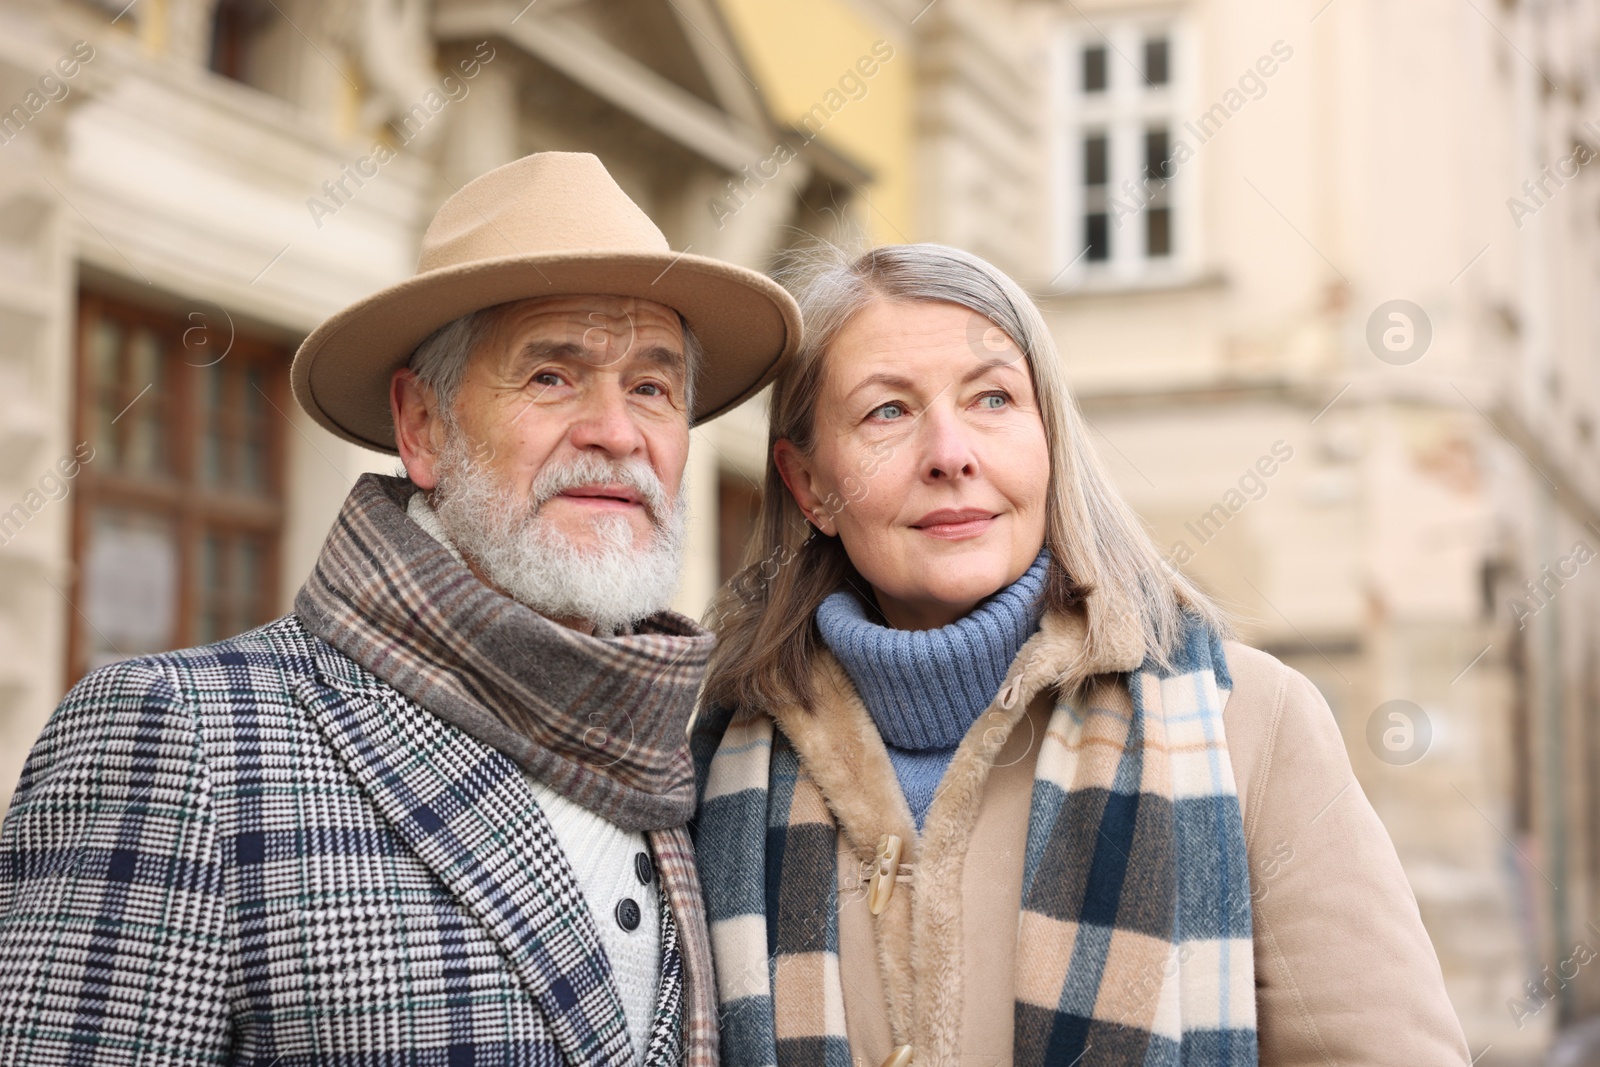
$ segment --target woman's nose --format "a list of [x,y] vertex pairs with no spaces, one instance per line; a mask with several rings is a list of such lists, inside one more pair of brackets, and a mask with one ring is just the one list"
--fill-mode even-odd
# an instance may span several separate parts
[[969,430],[954,411],[935,405],[924,413],[920,436],[923,453],[921,467],[922,478],[930,481],[976,476],[978,469],[977,458],[969,436]]

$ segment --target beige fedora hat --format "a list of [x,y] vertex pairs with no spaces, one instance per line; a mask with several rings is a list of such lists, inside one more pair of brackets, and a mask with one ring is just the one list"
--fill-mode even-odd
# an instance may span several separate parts
[[763,274],[707,257],[673,252],[659,229],[621,189],[594,154],[547,152],[530,155],[495,169],[470,182],[445,201],[425,232],[415,275],[351,305],[324,321],[299,347],[290,376],[297,401],[320,424],[341,438],[390,454],[396,451],[389,401],[389,379],[429,334],[461,315],[509,301],[544,296],[587,294],[626,296],[654,301],[679,312],[704,347],[705,359],[697,382],[692,422],[703,423],[749,398],[771,381],[799,343],[802,322],[797,304],[783,288]]

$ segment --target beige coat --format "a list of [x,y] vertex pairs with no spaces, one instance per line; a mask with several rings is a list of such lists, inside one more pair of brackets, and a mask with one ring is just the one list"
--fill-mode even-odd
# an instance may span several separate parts
[[[1090,701],[1129,704],[1121,685],[1099,675],[1136,668],[1141,654],[1132,634],[1114,635],[1092,662],[1084,657],[1083,624],[1075,617],[1051,615],[1017,658],[1025,665],[1016,679],[1028,707],[990,766],[969,743],[1000,716],[981,717],[955,755],[919,837],[879,734],[839,664],[823,650],[816,665],[819,701],[814,715],[793,708],[774,717],[819,785],[841,827],[839,944],[846,1028],[855,1063],[880,1064],[902,1043],[913,1045],[917,1064],[1008,1064],[1012,1051],[1013,968],[1034,760],[1059,687],[1088,680]],[[1266,1067],[1346,1064],[1427,1067],[1468,1063],[1466,1045],[1410,888],[1386,832],[1355,780],[1332,712],[1309,680],[1265,653],[1231,642],[1225,650],[1234,685],[1222,718],[1240,800],[1251,874],[1260,1062]],[[901,877],[887,911],[874,919],[867,907],[864,876],[884,833],[901,834],[912,873]]]

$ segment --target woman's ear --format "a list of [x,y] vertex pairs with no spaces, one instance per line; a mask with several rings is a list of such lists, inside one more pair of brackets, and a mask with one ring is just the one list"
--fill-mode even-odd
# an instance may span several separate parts
[[442,440],[442,426],[436,410],[434,392],[409,368],[402,368],[394,372],[391,381],[390,401],[397,448],[409,478],[421,490],[433,490],[437,484],[436,464]]
[[786,487],[809,522],[825,535],[834,536],[838,532],[832,515],[826,508],[811,470],[809,459],[789,439],[781,438],[773,444],[773,458]]

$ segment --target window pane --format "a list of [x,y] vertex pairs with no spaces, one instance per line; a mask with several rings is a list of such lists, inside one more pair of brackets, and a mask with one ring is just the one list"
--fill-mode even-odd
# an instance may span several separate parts
[[1150,207],[1144,212],[1146,223],[1146,254],[1150,257],[1164,257],[1171,255],[1171,212],[1169,207]]
[[1107,85],[1107,53],[1105,47],[1099,45],[1084,48],[1082,54],[1082,92],[1089,93],[1104,91]]
[[257,0],[219,0],[214,9],[209,67],[212,71],[234,80],[251,84],[251,52],[258,39],[264,22],[263,11],[264,5]]
[[1169,177],[1171,173],[1167,166],[1170,155],[1169,133],[1166,127],[1151,127],[1146,130],[1144,139],[1145,149],[1144,173],[1146,178],[1163,180]]
[[1103,133],[1093,133],[1084,137],[1084,175],[1083,182],[1086,187],[1102,186],[1106,184],[1108,179],[1108,137]]
[[213,529],[202,535],[195,564],[195,581],[197,610],[195,622],[196,641],[207,643],[235,636],[262,622],[264,601],[262,586],[266,545],[260,538]]
[[252,538],[240,538],[236,543],[236,550],[233,576],[235,593],[235,614],[232,633],[241,633],[258,624],[262,616],[262,605],[261,590],[263,549],[257,540]]
[[[760,487],[745,475],[724,469],[718,473],[718,547],[719,581],[730,582],[739,572],[745,548],[754,537],[760,510]],[[752,589],[763,580],[772,577],[772,570],[755,572],[745,579]]]
[[136,383],[150,383],[157,379],[161,370],[161,342],[149,329],[139,328],[135,332],[129,355],[128,385],[143,388]]
[[129,349],[126,373],[123,377],[126,408],[116,417],[124,425],[123,438],[126,448],[124,469],[137,475],[155,476],[168,473],[168,455],[163,403],[165,389],[163,347],[160,339],[149,329],[140,329],[134,335]]
[[199,421],[201,431],[198,446],[197,467],[200,479],[206,486],[217,486],[223,482],[225,468],[224,453],[225,445],[224,372],[218,363],[196,370],[202,379],[197,391],[200,404]]
[[84,613],[88,628],[85,634],[89,669],[136,655],[170,649],[175,645],[178,610],[178,545],[175,523],[159,516],[121,509],[99,509],[89,526],[84,567]]
[[1087,258],[1091,261],[1102,261],[1109,258],[1109,218],[1106,211],[1107,185],[1109,178],[1109,138],[1103,131],[1086,134],[1083,141],[1084,227],[1083,241],[1087,247]]
[[1110,251],[1108,215],[1103,212],[1092,212],[1085,215],[1085,224],[1084,239],[1087,246],[1087,258],[1091,261],[1103,261],[1109,259]]
[[1167,38],[1148,38],[1144,43],[1144,76],[1146,84],[1153,87],[1166,86],[1170,81],[1169,64],[1169,47]]
[[241,433],[237,473],[238,489],[260,495],[267,490],[268,427],[264,376],[259,368],[251,367],[244,373],[242,385],[243,416],[240,420]]
[[114,468],[120,464],[114,421],[121,410],[120,391],[121,348],[123,333],[117,323],[101,317],[95,321],[89,333],[88,354],[89,373],[91,377],[91,424],[97,453],[104,466]]
[[214,534],[208,534],[201,538],[196,561],[195,585],[197,605],[195,624],[196,641],[202,644],[214,641],[225,635],[219,607],[225,593],[222,566],[223,549],[219,538]]

